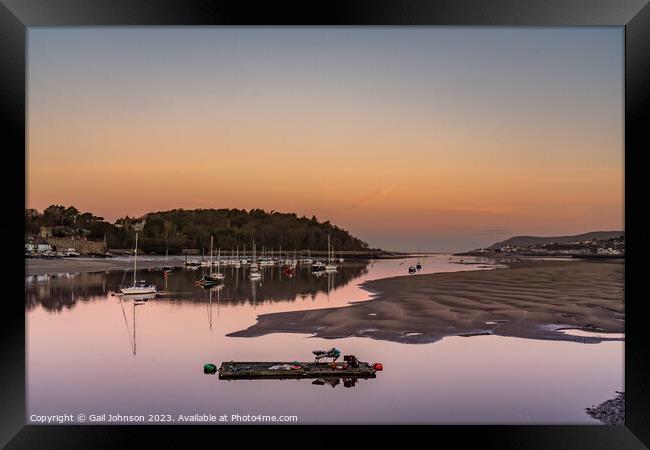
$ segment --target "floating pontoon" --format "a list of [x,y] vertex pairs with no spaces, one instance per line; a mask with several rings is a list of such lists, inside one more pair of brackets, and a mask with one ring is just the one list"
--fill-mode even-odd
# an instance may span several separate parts
[[285,362],[231,362],[223,362],[218,370],[220,379],[226,380],[241,379],[278,379],[347,377],[354,378],[375,378],[377,370],[370,364],[363,362],[359,362],[356,368],[347,363]]

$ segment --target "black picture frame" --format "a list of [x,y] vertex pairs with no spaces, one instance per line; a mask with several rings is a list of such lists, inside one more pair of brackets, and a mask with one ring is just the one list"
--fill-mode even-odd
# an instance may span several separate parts
[[[360,440],[371,444],[393,430],[415,433],[435,443],[474,444],[479,447],[560,449],[565,448],[623,449],[644,448],[650,444],[650,375],[648,370],[650,355],[645,343],[648,332],[643,305],[647,300],[639,289],[643,268],[640,261],[642,249],[647,248],[647,228],[642,220],[643,211],[631,205],[643,194],[642,156],[650,147],[647,125],[650,88],[650,7],[645,0],[568,0],[564,1],[470,0],[425,1],[419,0],[331,1],[325,2],[268,2],[187,0],[0,0],[0,101],[4,146],[2,178],[6,216],[0,223],[1,231],[7,238],[3,249],[10,255],[4,286],[5,300],[1,342],[2,362],[0,398],[0,443],[10,448],[102,448],[129,447],[134,437],[146,435],[150,447],[157,441],[185,447],[186,438],[217,445],[224,432],[237,434],[246,444],[252,435],[240,426],[219,427],[218,432],[212,426],[43,426],[25,425],[25,309],[18,299],[24,268],[17,261],[23,250],[21,241],[8,236],[20,236],[24,224],[14,219],[24,213],[25,201],[26,37],[27,27],[146,25],[466,25],[493,26],[623,26],[625,31],[625,225],[628,244],[625,282],[626,310],[625,375],[626,407],[625,426],[470,426],[366,427],[368,431],[352,430]],[[274,435],[271,440],[281,443],[288,438],[287,432],[306,431],[314,435],[301,437],[325,442],[337,436],[319,427],[294,426],[288,431],[281,427],[259,426],[256,436]]]

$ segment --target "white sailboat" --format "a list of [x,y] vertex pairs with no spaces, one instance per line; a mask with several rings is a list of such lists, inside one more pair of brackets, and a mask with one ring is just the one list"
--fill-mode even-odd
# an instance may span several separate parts
[[242,265],[244,265],[248,264],[248,260],[246,256],[246,248],[244,243],[243,252],[243,256],[240,262],[241,262]]
[[308,250],[308,254],[307,258],[301,258],[301,264],[304,264],[309,265],[313,264],[313,261],[311,257],[311,252],[309,248]]
[[337,267],[336,265],[332,263],[332,253],[330,241],[330,236],[328,233],[328,263],[325,267],[325,271],[329,272],[333,272],[337,271]]
[[133,283],[133,287],[124,288],[120,289],[121,293],[127,295],[132,295],[155,294],[157,291],[155,285],[143,280],[137,281],[137,255],[138,233],[136,233],[135,238],[134,262]]
[[239,257],[239,248],[237,244],[236,254],[235,258],[232,265],[233,265],[233,267],[237,268],[241,267],[241,261]]
[[217,273],[212,272],[212,268],[214,263],[213,260],[213,238],[211,235],[211,272],[208,277],[208,279],[215,281],[220,281],[224,279],[225,278],[225,274],[221,273],[220,268],[220,264],[221,260],[220,255],[220,247],[218,250],[218,256],[217,261],[218,259],[217,268]]
[[250,268],[250,274],[249,276],[251,280],[258,280],[262,278],[262,276],[258,268],[258,263],[256,259],[256,247],[254,242],[253,245],[253,257],[252,262]]
[[[222,281],[224,277],[224,275],[220,273],[220,267],[221,266],[217,265],[218,270],[217,274],[213,272],[213,263],[214,265],[213,256],[213,236],[211,236],[210,251],[210,263],[209,261],[210,268],[210,272],[208,275],[204,275],[197,283],[198,284],[205,287],[210,286]],[[219,250],[219,260],[220,258],[220,248]]]
[[217,273],[212,273],[211,272],[210,277],[215,280],[222,280],[225,278],[225,274],[221,272],[220,257],[220,247],[218,251],[218,256],[219,264],[217,264]]

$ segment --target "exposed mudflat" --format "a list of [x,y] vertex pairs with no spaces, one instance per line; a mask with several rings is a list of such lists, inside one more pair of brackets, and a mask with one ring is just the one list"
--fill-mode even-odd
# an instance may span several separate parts
[[[133,269],[133,260],[129,258],[101,258],[79,257],[74,257],[70,258],[52,259],[30,258],[25,258],[25,271],[26,275],[36,275],[57,273],[72,272],[78,273],[129,269]],[[149,258],[138,256],[138,269],[165,265],[165,260],[160,257],[147,259]],[[170,265],[181,266],[183,261],[177,258],[178,260],[169,262]]]
[[[513,337],[595,343],[611,340],[622,340],[624,331],[624,262],[550,261],[525,261],[513,263],[503,269],[458,272],[396,277],[366,282],[361,286],[374,294],[373,299],[343,307],[259,315],[257,323],[247,329],[229,334],[235,337],[259,336],[271,333],[305,333],[324,338],[360,336],[376,339],[409,343],[425,343],[438,341],[446,336],[469,336],[490,334]],[[588,332],[575,335],[561,330],[574,329]]]

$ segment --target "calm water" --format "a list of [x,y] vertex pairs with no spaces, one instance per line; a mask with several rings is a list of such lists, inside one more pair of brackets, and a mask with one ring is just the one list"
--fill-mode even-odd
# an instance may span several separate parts
[[[432,344],[401,344],[358,337],[330,340],[295,334],[275,334],[254,338],[233,338],[225,335],[254,325],[257,315],[273,312],[343,306],[352,301],[367,301],[370,295],[358,285],[367,280],[405,274],[414,259],[347,262],[338,274],[317,277],[304,268],[291,279],[281,277],[278,268],[266,268],[262,282],[251,283],[245,269],[225,268],[225,285],[220,289],[205,290],[193,285],[203,272],[178,269],[165,278],[161,272],[139,271],[138,278],[153,281],[164,293],[140,306],[112,294],[131,282],[132,273],[122,271],[31,276],[26,279],[28,421],[31,415],[72,414],[76,422],[77,414],[170,415],[176,421],[178,414],[296,415],[299,423],[599,423],[585,414],[583,409],[613,397],[615,390],[623,390],[623,342],[608,342],[597,344],[528,340],[495,336],[451,337]],[[220,381],[216,375],[203,375],[203,363],[236,360],[311,360],[311,350],[334,346],[367,362],[382,362],[385,368],[375,379],[359,380],[355,384],[315,385],[312,380]],[[441,255],[424,258],[422,273],[484,269],[490,266],[454,264],[459,258]]]

